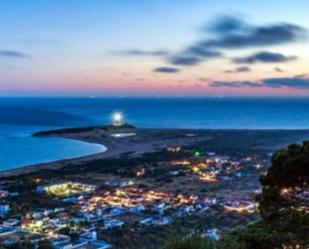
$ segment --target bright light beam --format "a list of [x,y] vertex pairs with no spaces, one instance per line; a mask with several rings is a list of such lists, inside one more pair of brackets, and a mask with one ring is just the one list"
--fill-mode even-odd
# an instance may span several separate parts
[[112,119],[113,117],[113,125],[116,126],[120,126],[122,121],[123,117],[122,113],[118,112],[116,112],[115,114],[114,112]]

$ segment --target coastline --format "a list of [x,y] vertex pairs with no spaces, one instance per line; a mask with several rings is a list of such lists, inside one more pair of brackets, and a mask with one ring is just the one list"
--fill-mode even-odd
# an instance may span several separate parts
[[23,165],[18,166],[1,171],[0,172],[0,177],[1,177],[13,174],[22,174],[41,169],[45,168],[49,168],[51,165],[58,164],[62,162],[79,160],[83,158],[93,157],[94,156],[98,154],[102,154],[106,152],[108,148],[103,144],[101,144],[93,142],[89,142],[85,140],[79,140],[77,139],[58,137],[62,139],[69,140],[75,143],[82,143],[85,145],[92,145],[97,147],[95,151],[89,152],[84,152],[79,155],[63,157],[59,159],[54,159],[38,162],[40,163],[31,163]]
[[[153,152],[171,145],[184,146],[203,141],[215,141],[230,136],[238,136],[245,139],[252,135],[257,136],[263,134],[274,138],[271,144],[267,144],[268,150],[271,151],[292,142],[300,142],[309,138],[309,130],[221,130],[199,129],[177,129],[163,128],[159,129],[127,127],[114,129],[110,127],[103,126],[101,127],[94,127],[84,128],[80,131],[74,130],[80,128],[64,129],[39,132],[33,136],[49,137],[70,139],[84,142],[97,144],[105,147],[106,150],[98,153],[53,161],[30,165],[23,166],[19,168],[10,169],[0,172],[0,178],[30,173],[43,169],[57,169],[73,164],[77,166],[83,163],[99,159],[112,158],[116,158],[124,154],[139,155],[148,152]],[[110,136],[116,133],[134,133],[134,136],[118,138]]]

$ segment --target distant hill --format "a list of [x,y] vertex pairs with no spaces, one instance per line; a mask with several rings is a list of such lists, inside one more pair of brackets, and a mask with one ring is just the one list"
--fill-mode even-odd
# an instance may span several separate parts
[[74,133],[88,132],[94,130],[99,129],[108,131],[109,130],[113,130],[132,129],[136,129],[136,127],[132,125],[128,124],[124,124],[120,126],[106,125],[100,126],[80,127],[72,128],[68,128],[53,130],[42,131],[34,133],[33,136],[37,137],[42,136],[61,135],[63,134]]
[[22,125],[32,125],[55,126],[74,125],[72,124],[78,125],[82,125],[90,122],[88,118],[78,115],[68,113],[59,111],[47,110],[38,109],[34,108],[22,107],[10,107],[4,106],[6,107],[0,107],[0,124],[15,125],[13,124]]

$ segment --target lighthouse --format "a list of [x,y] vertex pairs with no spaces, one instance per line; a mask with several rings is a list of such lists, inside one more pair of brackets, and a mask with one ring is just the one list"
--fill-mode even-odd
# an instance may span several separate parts
[[118,112],[114,113],[112,117],[113,121],[113,126],[116,126],[117,127],[122,125],[123,116],[121,112]]

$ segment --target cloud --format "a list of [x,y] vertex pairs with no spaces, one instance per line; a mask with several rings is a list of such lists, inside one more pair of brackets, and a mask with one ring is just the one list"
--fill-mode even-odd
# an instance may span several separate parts
[[[200,43],[201,46],[209,48],[234,49],[265,46],[278,45],[299,41],[305,38],[306,33],[305,29],[299,26],[291,24],[282,23],[278,24],[265,26],[255,26],[251,25],[250,28],[246,29],[239,33],[234,33],[226,32],[221,36],[217,38],[205,40]],[[244,25],[246,24],[244,21]]]
[[244,57],[234,58],[232,61],[235,63],[239,63],[254,64],[259,62],[264,63],[278,63],[289,62],[297,59],[297,57],[295,56],[286,56],[282,54],[278,53],[274,53],[265,51],[261,51],[250,56]]
[[244,66],[240,67],[238,67],[234,70],[237,72],[250,72],[251,71],[250,67]]
[[278,67],[275,67],[274,70],[276,72],[278,72],[281,73],[286,71]]
[[214,81],[208,86],[213,87],[228,87],[233,88],[250,87],[260,87],[263,85],[257,82],[249,81]]
[[291,88],[308,89],[309,89],[309,79],[308,75],[296,75],[298,76],[291,77],[271,78],[266,79],[262,80],[262,82],[265,86],[275,88],[287,87]]
[[128,56],[161,56],[165,56],[169,54],[168,51],[164,50],[154,50],[150,51],[135,49],[129,49],[127,50],[112,52],[114,54]]
[[162,73],[176,73],[180,71],[178,68],[172,67],[159,67],[157,69],[156,67],[153,71],[155,72]]
[[[278,23],[267,25],[255,25],[233,16],[222,16],[209,26],[203,28],[202,31],[201,38],[185,47],[177,53],[156,54],[163,57],[166,62],[173,66],[181,66],[186,67],[191,66],[195,66],[205,61],[224,57],[224,51],[234,49],[242,49],[264,47],[298,42],[304,40],[307,35],[307,30],[300,26],[288,23]],[[261,52],[245,58],[236,58],[234,62],[239,63],[247,63],[252,64],[258,62],[285,62],[297,59],[295,56],[286,56],[277,53]],[[137,54],[144,54],[137,51],[132,50]]]
[[246,72],[251,72],[251,68],[246,66],[241,66],[243,67],[238,67],[234,69],[236,70],[227,70],[223,72],[227,73],[231,73]]
[[201,61],[202,60],[197,57],[191,56],[182,55],[178,56],[174,56],[169,59],[169,62],[174,65],[190,66],[198,64],[201,62]]
[[208,86],[213,87],[226,87],[233,88],[250,87],[254,88],[259,87],[280,88],[285,87],[299,89],[308,89],[309,91],[309,76],[304,74],[305,75],[299,75],[292,77],[287,77],[269,78],[263,79],[260,81],[214,81]]
[[217,51],[211,50],[208,49],[202,46],[198,45],[194,45],[188,48],[184,51],[184,54],[200,57],[207,58],[217,58],[222,56],[222,53]]
[[24,53],[18,51],[12,50],[0,50],[0,57],[15,58],[30,58],[30,56]]
[[204,61],[205,60],[213,59],[214,58],[218,58],[222,56],[222,53],[217,51],[210,50],[198,45],[194,45],[194,46],[189,47],[184,50],[181,52],[169,58],[169,63],[174,64],[172,65],[191,66],[196,65]]
[[209,31],[215,33],[222,34],[236,32],[244,30],[248,28],[248,24],[247,24],[241,19],[237,17],[224,15],[223,16],[219,16],[218,19],[211,23],[211,25],[207,25],[204,30],[207,31]]

